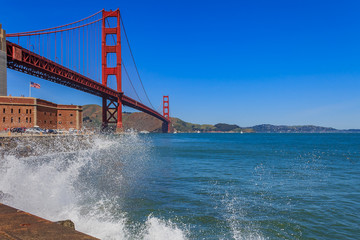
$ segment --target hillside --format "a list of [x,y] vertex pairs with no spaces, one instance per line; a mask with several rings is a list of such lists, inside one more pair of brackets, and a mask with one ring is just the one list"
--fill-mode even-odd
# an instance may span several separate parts
[[[219,123],[214,125],[206,124],[195,124],[184,121],[178,118],[171,118],[172,126],[175,132],[221,132],[238,133],[240,132],[247,133],[318,133],[353,132],[360,132],[360,129],[340,130],[332,128],[309,125],[293,126],[263,124],[245,128],[232,124]],[[162,122],[159,120],[147,114],[140,112],[136,112],[132,113],[123,113],[123,124],[124,130],[132,129],[138,131],[161,132],[162,126]],[[83,123],[86,128],[100,128],[102,119],[102,108],[97,105],[83,105]]]
[[[253,130],[248,128],[241,128],[236,125],[230,125],[222,123],[214,125],[204,124],[196,124],[185,122],[178,118],[171,118],[173,128],[178,132],[240,132],[253,132]],[[132,129],[138,131],[161,132],[162,126],[162,122],[159,120],[147,114],[140,112],[136,112],[132,113],[123,113],[123,124],[124,130]],[[85,127],[90,128],[100,128],[102,119],[102,108],[97,105],[83,105],[83,123]]]
[[[161,132],[162,125],[161,121],[147,114],[140,112],[133,113],[122,113],[123,119],[123,126],[125,130],[132,129],[138,131]],[[100,128],[102,120],[102,107],[98,105],[83,105],[83,125],[87,128]]]
[[261,124],[263,125],[258,125],[251,127],[253,128],[255,132],[262,133],[313,133],[323,133],[328,132],[326,133],[333,132],[338,132],[338,130],[333,128],[322,127],[310,125],[294,126],[288,126],[282,125],[278,126],[267,124]]

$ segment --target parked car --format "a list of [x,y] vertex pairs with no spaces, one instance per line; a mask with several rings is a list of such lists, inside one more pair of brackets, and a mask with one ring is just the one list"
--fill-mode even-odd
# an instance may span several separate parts
[[69,132],[62,129],[58,129],[56,130],[58,134],[66,134]]
[[17,128],[11,128],[10,131],[16,133],[24,133],[26,129],[25,127],[19,127]]
[[79,132],[77,130],[73,128],[69,128],[69,129],[68,133],[71,134],[75,134]]
[[44,130],[38,127],[33,127],[35,128],[29,128],[25,130],[25,133],[35,134],[46,133]]
[[48,129],[45,131],[49,134],[57,134],[57,131],[53,129]]

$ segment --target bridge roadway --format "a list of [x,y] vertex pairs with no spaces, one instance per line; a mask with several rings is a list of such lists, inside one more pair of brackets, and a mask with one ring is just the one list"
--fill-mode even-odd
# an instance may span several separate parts
[[79,90],[101,97],[116,101],[120,99],[123,105],[133,108],[146,113],[159,119],[168,125],[170,121],[156,111],[141,103],[123,94],[123,92],[119,92],[76,72],[48,59],[41,56],[18,45],[8,41],[6,42],[7,56],[7,67],[11,69],[31,75],[63,85]]

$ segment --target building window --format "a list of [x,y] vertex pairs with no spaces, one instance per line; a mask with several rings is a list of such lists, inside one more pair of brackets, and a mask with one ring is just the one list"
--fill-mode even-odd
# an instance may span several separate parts
[[19,124],[21,121],[20,116],[18,119]]
[[31,123],[31,118],[30,116],[29,122]]
[[46,120],[44,122],[46,125]]
[[13,113],[13,109],[11,109],[11,113]]
[[59,116],[61,116],[61,113],[59,113]]
[[21,109],[19,109],[19,115],[21,113]]
[[52,121],[50,121],[50,124],[52,124]]
[[44,112],[44,115],[46,115],[46,112]]
[[26,123],[28,123],[28,117],[26,117]]
[[6,118],[4,116],[3,119],[3,124],[5,122]]
[[11,123],[13,123],[13,117],[11,117]]
[[26,109],[26,114],[28,114],[28,109]]
[[53,113],[50,113],[50,117],[52,114]]
[[70,114],[70,116],[73,116],[73,114]]
[[30,115],[31,113],[31,108],[30,110]]
[[4,107],[3,109],[3,113],[6,113],[6,111]]
[[71,126],[73,123],[74,122],[70,122]]

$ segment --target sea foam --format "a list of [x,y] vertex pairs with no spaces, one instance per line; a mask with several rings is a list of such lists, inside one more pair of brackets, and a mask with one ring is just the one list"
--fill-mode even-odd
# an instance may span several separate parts
[[[0,202],[4,203],[47,219],[54,221],[70,219],[74,222],[77,230],[102,239],[186,239],[188,234],[187,230],[181,229],[169,220],[157,218],[152,215],[144,216],[145,221],[132,222],[128,220],[126,209],[122,209],[122,201],[136,186],[139,177],[146,172],[146,165],[151,144],[135,134],[128,134],[121,136],[92,136],[85,140],[91,143],[92,148],[84,149],[81,141],[72,142],[72,149],[65,148],[61,152],[61,138],[52,146],[56,146],[56,151],[47,144],[46,149],[35,142],[29,143],[34,153],[30,156],[24,157],[16,156],[16,149],[3,154],[0,160],[0,189],[3,193]],[[29,147],[22,145],[21,140],[16,148]]]

